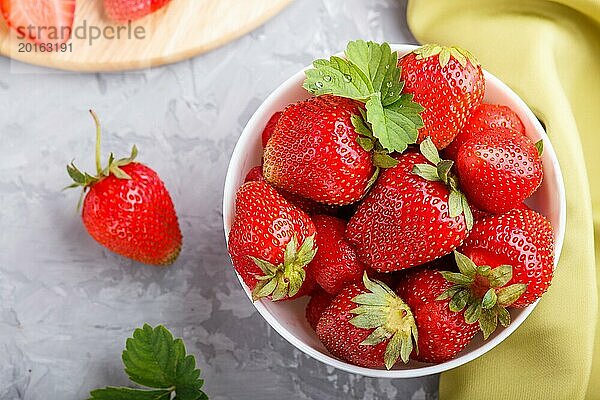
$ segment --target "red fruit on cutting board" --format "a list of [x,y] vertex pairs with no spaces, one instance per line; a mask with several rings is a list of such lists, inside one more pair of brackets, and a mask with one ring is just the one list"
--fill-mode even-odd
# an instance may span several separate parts
[[20,37],[42,44],[59,44],[67,42],[71,36],[76,4],[76,0],[0,0],[0,7],[4,17],[10,27],[16,31]]
[[108,166],[102,169],[100,158],[100,126],[97,117],[92,113],[97,126],[96,157],[97,175],[93,176],[81,172],[72,164],[66,168],[74,183],[70,187],[83,187],[82,220],[89,233],[96,241],[114,252],[142,263],[162,266],[172,264],[179,255],[182,243],[182,238],[173,202],[164,184],[155,171],[143,164],[134,161],[138,151],[134,146],[130,157],[117,160],[110,154]]
[[456,47],[446,47],[435,44],[427,44],[401,58],[398,63],[402,69],[401,78],[405,83],[404,92],[414,94],[413,100],[426,109],[421,114],[425,126],[419,129],[418,144],[429,136],[438,149],[443,149],[455,138],[464,126],[472,111],[482,102],[485,88],[485,81],[481,67],[472,55],[466,50]]
[[317,325],[317,335],[323,344],[333,355],[356,365],[371,368],[392,368],[399,359],[406,363],[413,349],[413,341],[417,343],[418,335],[411,308],[385,284],[379,281],[368,279],[366,272],[363,277],[363,283],[353,284],[346,287],[337,295],[323,313]]
[[317,232],[317,242],[318,251],[310,265],[313,274],[317,282],[323,289],[329,293],[334,294],[338,293],[343,287],[351,283],[360,282],[365,268],[364,264],[359,261],[355,250],[347,241],[345,237],[346,221],[338,218],[326,215],[313,215],[312,219]]
[[396,291],[412,310],[418,330],[418,353],[414,352],[410,357],[418,361],[433,363],[439,363],[447,361],[453,358],[468,345],[479,330],[479,326],[474,323],[469,324],[465,320],[464,313],[460,310],[454,311],[449,307],[450,299],[437,300],[439,296],[454,285],[445,279],[438,269],[420,267],[406,272],[399,284]]
[[263,170],[265,179],[276,187],[322,203],[334,205],[347,205],[357,201],[363,197],[375,171],[370,153],[362,148],[357,141],[358,135],[351,120],[352,115],[360,115],[361,103],[350,99],[329,95],[323,95],[292,104],[284,110],[265,149]]
[[104,0],[104,6],[107,16],[114,21],[121,22],[133,21],[143,17],[156,11],[167,5],[172,0]]
[[255,181],[242,184],[236,195],[236,209],[229,237],[228,246],[233,265],[253,294],[253,300],[270,296],[274,301],[287,299],[309,293],[315,287],[310,284],[311,276],[306,267],[312,260],[316,252],[315,239],[315,228],[309,216],[283,198],[273,187],[262,181]]
[[536,144],[530,139],[521,133],[505,128],[489,129],[467,141],[461,146],[456,159],[457,170],[462,189],[471,203],[480,210],[492,213],[502,213],[516,207],[533,194],[541,184],[543,176],[543,171],[539,145],[541,141]]
[[440,159],[431,140],[427,139],[421,144],[422,154],[414,151],[409,151],[396,157],[398,164],[394,167],[384,170],[370,192],[349,221],[346,233],[347,238],[356,249],[360,259],[370,267],[380,272],[390,272],[423,264],[448,254],[463,242],[467,235],[468,227],[472,222],[472,217],[464,196],[458,191],[455,178],[451,173],[452,162]]
[[518,208],[501,215],[495,215],[489,216],[475,223],[471,232],[459,250],[463,254],[468,257],[477,265],[486,265],[494,268],[504,265],[510,265],[512,269],[512,277],[507,284],[527,284],[526,292],[511,305],[515,307],[524,307],[534,302],[549,288],[552,279],[554,264],[554,247],[553,230],[547,219],[538,213],[528,208]]
[[489,129],[503,128],[512,129],[525,135],[525,128],[522,122],[516,113],[507,106],[494,104],[483,103],[474,109],[464,127],[450,144],[445,148],[444,153],[446,157],[455,160],[459,149],[463,143]]

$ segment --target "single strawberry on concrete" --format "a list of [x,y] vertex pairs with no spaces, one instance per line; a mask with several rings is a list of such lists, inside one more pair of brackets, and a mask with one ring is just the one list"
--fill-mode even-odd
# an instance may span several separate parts
[[326,292],[321,288],[317,288],[311,295],[311,297],[306,307],[306,317],[312,329],[316,331],[317,325],[322,315],[325,310],[330,304],[335,296]]
[[243,184],[236,194],[236,209],[229,237],[228,248],[234,267],[252,292],[254,300],[270,296],[273,301],[288,299],[309,293],[313,288],[310,284],[310,274],[306,268],[316,254],[315,237],[315,228],[309,216],[283,198],[273,187],[262,181],[254,181]]
[[0,0],[0,8],[5,19],[10,27],[15,30],[20,37],[41,44],[61,44],[67,42],[71,36],[76,4],[76,0]]
[[400,358],[406,364],[413,349],[413,342],[418,343],[418,333],[410,307],[386,285],[379,281],[369,279],[366,272],[363,277],[363,283],[353,284],[346,287],[337,295],[321,316],[316,329],[317,335],[325,347],[335,356],[356,365],[371,368],[392,368]]
[[459,149],[463,143],[489,129],[505,128],[515,130],[525,135],[525,128],[522,122],[516,113],[508,106],[495,104],[483,103],[474,109],[471,115],[465,124],[464,128],[460,131],[453,141],[444,149],[445,156],[450,159],[455,160]]
[[429,138],[421,143],[421,153],[409,151],[397,157],[398,163],[395,167],[384,170],[370,192],[349,221],[346,233],[347,238],[356,249],[361,261],[379,272],[389,272],[403,269],[426,263],[449,253],[463,242],[472,223],[472,216],[464,195],[459,191],[456,180],[451,171],[453,161],[441,160],[435,147]]
[[504,265],[512,265],[512,277],[507,284],[523,284],[527,286],[526,292],[510,305],[516,307],[524,307],[534,302],[549,288],[552,279],[554,264],[554,243],[552,227],[546,218],[531,209],[521,208],[516,208],[504,214],[489,216],[475,223],[471,232],[459,250],[477,265],[485,265],[495,268]]
[[502,213],[515,207],[533,194],[541,184],[543,176],[543,171],[540,150],[541,141],[536,144],[522,133],[505,128],[499,128],[487,130],[467,141],[461,146],[456,159],[457,170],[462,189],[471,203],[482,211],[493,213]]
[[123,23],[124,22],[137,20],[162,8],[168,4],[172,0],[104,0],[104,6],[107,16],[114,21]]
[[365,268],[364,264],[359,261],[355,250],[347,241],[345,237],[346,221],[338,218],[326,215],[315,215],[311,217],[316,229],[317,235],[316,243],[319,250],[310,265],[312,271],[318,284],[326,291],[332,294],[336,294],[345,286],[351,283],[360,282]]
[[464,126],[472,111],[482,102],[485,88],[485,82],[481,67],[472,54],[465,50],[457,47],[446,47],[435,44],[427,44],[401,58],[398,63],[402,69],[401,79],[405,82],[404,91],[414,95],[413,100],[426,109],[421,114],[425,126],[419,129],[418,144],[429,136],[438,149],[442,149],[452,142]]
[[268,141],[272,135],[278,122],[280,117],[281,117],[282,113],[281,111],[278,111],[271,116],[264,129],[261,136],[263,150],[267,145]]
[[168,265],[174,262],[179,255],[182,243],[182,237],[173,203],[167,190],[156,172],[144,165],[134,161],[138,151],[134,145],[130,157],[117,160],[110,153],[108,167],[102,168],[100,158],[100,125],[97,116],[90,110],[97,126],[96,141],[96,159],[97,175],[93,176],[81,172],[72,164],[67,166],[67,170],[74,183],[69,188],[83,187],[82,220],[90,235],[98,242],[113,252],[146,264],[161,265]]
[[360,146],[357,141],[358,135],[352,121],[352,116],[360,114],[361,103],[348,99],[329,95],[325,95],[292,104],[284,110],[265,149],[263,171],[265,179],[276,187],[322,203],[334,205],[344,205],[354,203],[363,197],[375,170],[371,160],[371,154]]
[[438,296],[452,288],[453,284],[445,279],[436,268],[419,267],[406,272],[403,278],[398,285],[396,292],[403,299],[413,312],[418,332],[418,353],[414,352],[410,357],[418,361],[433,363],[439,363],[447,361],[453,358],[468,345],[479,330],[479,326],[473,323],[469,324],[465,321],[464,312],[458,310],[454,311],[449,307],[450,299],[438,300]]

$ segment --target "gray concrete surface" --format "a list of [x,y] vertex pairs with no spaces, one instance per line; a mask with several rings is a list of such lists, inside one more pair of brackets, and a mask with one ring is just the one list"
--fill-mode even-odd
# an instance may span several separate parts
[[[128,384],[119,358],[126,338],[142,323],[162,323],[187,342],[189,351],[197,355],[206,380],[206,389],[212,400],[247,399],[293,399],[406,399],[420,400],[437,398],[437,377],[405,380],[370,379],[334,370],[300,353],[266,325],[245,296],[234,275],[226,253],[221,220],[221,196],[226,167],[238,135],[261,101],[284,79],[314,59],[341,50],[348,40],[359,38],[413,43],[405,22],[405,3],[392,0],[298,0],[288,9],[256,31],[220,49],[178,64],[132,73],[98,74],[58,73],[0,59],[0,310],[0,400],[85,399],[90,390],[99,386]],[[175,200],[185,241],[180,260],[168,270],[139,265],[115,255],[96,244],[85,231],[75,210],[78,192],[60,190],[69,183],[64,167],[74,156],[80,166],[93,171],[93,126],[86,109],[95,108],[104,123],[104,151],[125,155],[134,142],[140,149],[140,160],[158,170]]]

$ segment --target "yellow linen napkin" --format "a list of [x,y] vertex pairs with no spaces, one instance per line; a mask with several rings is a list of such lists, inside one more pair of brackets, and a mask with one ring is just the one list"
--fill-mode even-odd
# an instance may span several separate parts
[[599,239],[600,227],[600,0],[409,0],[407,19],[414,35],[422,43],[434,42],[464,47],[474,53],[485,68],[500,78],[518,93],[544,123],[558,156],[564,176],[567,194],[567,218],[566,237],[561,258],[551,288],[528,319],[503,343],[482,357],[464,366],[442,374],[440,382],[440,399],[600,399],[600,341],[597,337],[594,353],[595,328],[598,319],[596,273],[593,234],[594,226]]

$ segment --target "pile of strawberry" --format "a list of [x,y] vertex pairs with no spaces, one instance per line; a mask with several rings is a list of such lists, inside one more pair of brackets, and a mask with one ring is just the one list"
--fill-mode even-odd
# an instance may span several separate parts
[[510,324],[509,308],[531,305],[549,288],[554,266],[553,230],[546,218],[522,203],[542,184],[542,142],[534,143],[526,135],[523,123],[510,107],[484,103],[485,81],[480,65],[470,53],[460,48],[425,45],[399,59],[387,44],[359,41],[349,43],[344,57],[316,60],[303,85],[314,97],[290,105],[273,116],[263,132],[264,164],[251,170],[236,196],[236,211],[229,238],[229,251],[234,266],[256,299],[283,301],[310,294],[305,316],[326,348],[336,357],[356,365],[373,368],[392,368],[399,359],[438,363],[454,358],[481,329],[485,340],[501,325]]

